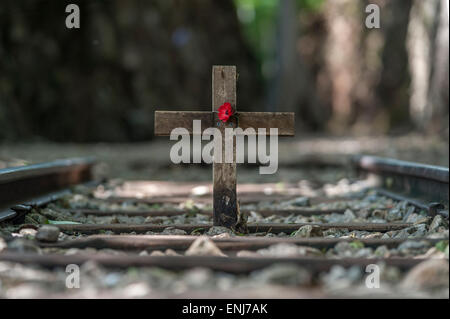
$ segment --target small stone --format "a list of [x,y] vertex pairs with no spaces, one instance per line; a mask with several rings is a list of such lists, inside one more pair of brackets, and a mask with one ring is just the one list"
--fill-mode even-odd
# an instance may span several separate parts
[[347,233],[348,233],[348,229],[343,229],[329,228],[331,229],[324,230],[322,233],[324,237],[331,237],[335,238],[336,237],[340,237]]
[[299,197],[285,203],[285,205],[291,206],[302,207],[310,206],[310,203],[309,198],[305,197]]
[[386,219],[387,213],[387,212],[383,210],[379,210],[377,209],[372,212],[372,217],[378,218],[381,219]]
[[232,235],[234,235],[233,231],[226,227],[220,226],[212,226],[206,233],[206,235],[211,236],[219,235],[225,233]]
[[102,283],[106,286],[109,287],[113,287],[117,285],[120,281],[122,277],[123,276],[119,273],[113,272],[114,273],[109,273],[102,279]]
[[377,257],[384,258],[388,258],[390,254],[390,252],[387,246],[385,245],[384,245],[377,247],[377,248],[374,253],[375,256]]
[[8,248],[8,250],[14,251],[22,253],[40,253],[40,251],[39,247],[35,245],[34,241],[18,238],[9,243]]
[[27,236],[35,237],[37,232],[37,230],[33,228],[24,228],[19,231],[19,233],[20,235]]
[[201,236],[194,241],[184,255],[189,256],[217,256],[226,257],[226,255],[216,246],[212,240],[205,236]]
[[209,192],[209,188],[206,186],[196,186],[198,187],[194,187],[191,191],[192,195],[196,196],[200,196],[205,195]]
[[179,254],[175,251],[171,249],[168,249],[165,251],[165,255],[168,256],[180,256],[180,254]]
[[363,249],[359,249],[354,255],[355,258],[367,258],[373,255],[373,249],[371,248],[361,248]]
[[378,201],[379,199],[377,195],[375,194],[370,194],[372,195],[368,195],[365,199],[366,201],[371,202],[373,203]]
[[117,216],[113,216],[110,220],[110,224],[119,224],[120,222]]
[[227,239],[233,237],[228,233],[223,233],[213,236],[212,237],[212,238],[217,239]]
[[335,245],[334,250],[339,256],[346,257],[364,256],[365,257],[370,255],[374,252],[370,249],[364,248],[364,244],[362,242],[358,241],[354,241],[352,242],[339,242],[339,243]]
[[105,276],[105,271],[103,267],[96,262],[91,260],[89,260],[81,265],[80,270],[81,274],[83,274],[85,278],[92,278],[96,280],[99,280]]
[[183,281],[187,284],[188,287],[197,288],[205,288],[206,286],[210,286],[213,284],[214,278],[214,274],[211,270],[204,268],[195,268],[186,272],[183,277]]
[[413,206],[409,207],[409,208],[403,218],[403,221],[406,222],[411,214],[413,214],[415,210],[415,208],[416,207]]
[[252,251],[244,250],[240,251],[235,255],[238,257],[246,258],[250,258],[261,257],[261,255],[256,252]]
[[409,231],[406,229],[402,229],[404,230],[401,230],[397,232],[396,233],[393,237],[393,238],[404,239],[408,238],[410,235]]
[[59,228],[55,226],[48,225],[44,225],[39,228],[37,233],[35,237],[38,241],[51,243],[56,241],[57,243],[60,232]]
[[429,217],[425,216],[426,217],[422,216],[420,217],[422,218],[417,219],[414,223],[414,225],[418,225],[428,223],[430,219]]
[[450,233],[448,229],[442,229],[442,227],[440,227],[438,232],[430,234],[427,235],[427,238],[434,239],[448,239],[450,235]]
[[439,227],[443,224],[443,219],[441,215],[436,215],[431,223],[429,227],[429,231],[430,233],[435,232],[437,232]]
[[409,216],[406,221],[408,223],[415,223],[420,220],[424,217],[416,213],[414,213],[410,215]]
[[370,215],[370,211],[367,209],[361,209],[357,211],[356,214],[359,218],[365,219],[369,217]]
[[149,255],[147,251],[145,250],[144,250],[140,252],[139,255],[140,256],[148,256]]
[[347,288],[361,279],[362,275],[360,268],[356,266],[350,267],[352,268],[346,269],[339,265],[334,265],[327,274],[323,275],[321,279],[324,284],[329,288],[334,289]]
[[402,286],[407,289],[426,289],[447,288],[448,290],[449,284],[449,264],[447,260],[439,259],[432,259],[423,262],[411,269],[402,282]]
[[254,272],[251,275],[256,281],[268,284],[275,284],[289,286],[307,285],[311,283],[311,274],[304,268],[291,264],[275,264],[262,270]]
[[320,250],[310,247],[302,246],[298,246],[294,244],[282,243],[278,244],[272,245],[267,248],[258,250],[257,252],[259,255],[273,257],[288,257],[309,256],[321,256],[322,254]]
[[402,218],[402,214],[401,210],[397,208],[392,208],[394,209],[390,209],[386,217],[387,221],[391,222],[394,221],[401,220]]
[[82,194],[80,195],[89,196],[92,194],[92,188],[85,185],[77,185],[73,187],[73,193]]
[[367,235],[365,235],[362,237],[365,239],[378,239],[383,237],[383,233],[377,232],[373,232],[375,233],[371,233]]
[[334,250],[338,255],[343,256],[350,257],[352,254],[353,249],[348,242],[339,242],[339,243],[335,245]]
[[80,253],[81,250],[77,248],[71,248],[67,250],[64,254],[64,255],[68,256],[72,255],[76,255],[76,254]]
[[429,248],[430,246],[429,242],[423,241],[418,241],[408,240],[399,245],[397,249],[400,252],[404,254],[416,253],[422,251]]
[[187,235],[187,232],[183,230],[174,228],[175,227],[166,227],[161,234],[166,235]]
[[401,278],[402,274],[400,269],[396,267],[390,266],[381,266],[381,277],[382,281],[390,282],[395,283],[399,282]]
[[354,220],[355,218],[356,220],[356,215],[354,214],[352,210],[348,209],[344,212],[343,218],[343,222],[350,222]]
[[306,238],[313,237],[318,237],[322,236],[322,232],[320,227],[315,225],[306,225],[301,227],[291,236],[294,237]]
[[425,237],[427,233],[427,229],[426,224],[419,224],[412,227],[414,232],[412,233],[411,237],[416,238],[420,238]]
[[157,251],[152,251],[150,254],[150,256],[165,256],[165,255],[162,251],[156,250]]

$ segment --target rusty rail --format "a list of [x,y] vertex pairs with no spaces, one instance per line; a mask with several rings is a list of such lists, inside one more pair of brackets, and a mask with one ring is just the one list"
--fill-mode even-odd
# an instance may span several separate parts
[[435,166],[373,156],[360,155],[352,157],[351,162],[358,172],[375,174],[380,179],[379,183],[381,188],[403,195],[422,199],[431,202],[438,202],[449,203],[449,169],[445,167]]
[[55,199],[55,196],[62,195],[61,190],[65,189],[70,186],[87,182],[92,180],[92,168],[96,161],[92,158],[74,158],[44,163],[18,167],[13,167],[0,170],[0,221],[16,217],[16,212],[10,208],[18,204],[29,206],[38,206],[44,203]]

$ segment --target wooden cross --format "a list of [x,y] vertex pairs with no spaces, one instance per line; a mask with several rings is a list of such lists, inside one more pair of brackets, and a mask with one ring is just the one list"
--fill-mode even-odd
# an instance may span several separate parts
[[[155,127],[154,131],[156,136],[169,136],[173,128],[186,128],[191,135],[193,133],[193,120],[201,120],[201,132],[209,127],[216,127],[222,132],[222,157],[225,153],[225,145],[226,141],[224,131],[227,125],[219,120],[215,111],[223,104],[229,102],[237,113],[236,82],[237,74],[235,66],[213,66],[212,75],[212,112],[194,112],[160,111],[155,111]],[[237,200],[236,189],[236,159],[235,155],[236,149],[233,145],[234,158],[232,163],[216,163],[214,160],[213,167],[213,221],[214,225],[235,228],[240,221],[240,214]],[[280,112],[238,112],[239,118],[238,123],[240,128],[244,130],[248,128],[253,128],[257,131],[260,128],[265,128],[268,136],[270,132],[270,128],[278,128],[278,136],[294,136],[294,113]]]

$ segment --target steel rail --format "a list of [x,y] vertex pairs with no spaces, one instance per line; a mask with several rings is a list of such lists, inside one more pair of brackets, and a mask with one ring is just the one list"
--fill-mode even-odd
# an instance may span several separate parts
[[42,204],[55,199],[62,190],[74,185],[91,181],[93,177],[92,170],[95,163],[94,158],[73,158],[44,163],[25,166],[0,169],[0,221],[15,217],[12,207],[23,204],[30,206]]
[[449,203],[449,168],[423,164],[374,156],[359,155],[351,157],[351,162],[356,171],[374,174],[380,178],[380,187],[403,195],[422,199],[433,202],[438,202]]

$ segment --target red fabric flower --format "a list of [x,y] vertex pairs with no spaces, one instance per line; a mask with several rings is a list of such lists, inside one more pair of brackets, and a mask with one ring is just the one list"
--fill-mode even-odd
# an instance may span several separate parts
[[218,117],[223,123],[227,122],[234,113],[234,111],[230,103],[226,102],[218,108]]

